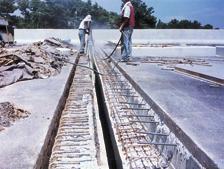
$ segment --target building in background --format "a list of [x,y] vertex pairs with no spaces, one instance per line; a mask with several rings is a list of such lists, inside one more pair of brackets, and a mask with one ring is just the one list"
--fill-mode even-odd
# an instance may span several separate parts
[[13,27],[9,25],[7,20],[2,17],[0,17],[0,45],[3,46],[7,43],[13,43],[14,39],[13,36],[14,34]]

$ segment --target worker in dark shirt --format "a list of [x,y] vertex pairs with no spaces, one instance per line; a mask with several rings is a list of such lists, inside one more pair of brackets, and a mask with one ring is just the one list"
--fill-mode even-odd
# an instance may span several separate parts
[[132,35],[135,24],[135,14],[133,5],[132,5],[130,0],[121,0],[125,2],[125,3],[122,9],[121,14],[122,18],[122,22],[119,29],[122,33],[121,48],[121,53],[122,59],[121,61],[125,62],[129,61],[132,54]]

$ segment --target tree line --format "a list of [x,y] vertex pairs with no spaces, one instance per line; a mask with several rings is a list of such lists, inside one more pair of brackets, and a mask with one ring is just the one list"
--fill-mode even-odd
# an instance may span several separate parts
[[161,29],[213,29],[213,26],[209,24],[203,25],[199,22],[195,20],[194,21],[186,20],[187,19],[182,20],[172,19],[170,22],[166,23],[165,23],[160,20],[158,22],[156,26],[156,28]]
[[[78,28],[78,26],[81,21],[87,14],[91,14],[93,18],[93,24],[92,24],[94,28],[118,28],[120,21],[120,16],[116,12],[112,12],[108,11],[101,7],[98,3],[94,3],[90,0],[86,2],[79,0],[15,0],[0,0],[0,16],[4,16],[8,20],[10,24],[15,26],[18,28],[48,28],[59,29]],[[136,28],[140,29],[149,28],[155,28],[164,29],[175,28],[179,29],[183,28],[188,29],[213,29],[212,25],[208,24],[204,26],[197,21],[193,21],[185,20],[179,21],[175,19],[170,21],[169,23],[165,23],[160,20],[157,23],[157,19],[154,15],[154,11],[153,7],[148,7],[144,1],[140,0],[132,0],[132,3],[135,9],[136,23]]]

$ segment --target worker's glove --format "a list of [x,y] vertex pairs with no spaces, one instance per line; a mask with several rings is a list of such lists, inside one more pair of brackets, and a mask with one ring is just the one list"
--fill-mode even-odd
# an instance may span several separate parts
[[89,30],[85,30],[85,34],[88,34],[89,36]]
[[119,30],[121,32],[123,32],[123,27],[120,27]]

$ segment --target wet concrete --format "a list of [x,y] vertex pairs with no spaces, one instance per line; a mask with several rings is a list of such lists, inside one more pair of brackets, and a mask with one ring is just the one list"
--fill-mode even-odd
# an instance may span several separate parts
[[224,136],[223,132],[224,128],[224,117],[223,113],[224,107],[223,103],[224,97],[224,87],[216,86],[210,84],[178,73],[173,71],[161,70],[161,68],[153,64],[141,64],[138,66],[133,66],[122,63],[120,65],[126,72],[152,100],[156,102],[170,117],[198,146],[202,150],[222,169],[224,166],[224,142],[223,144]]

